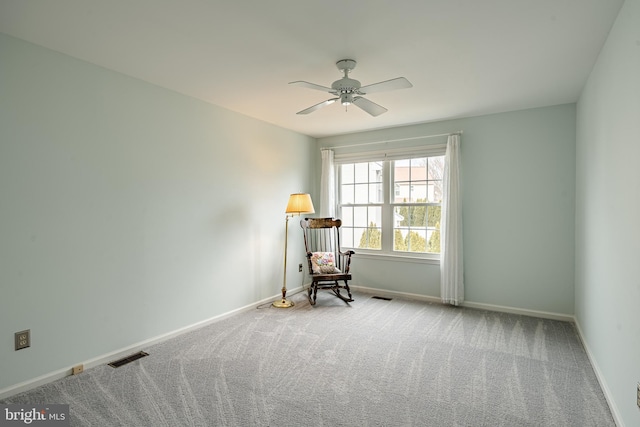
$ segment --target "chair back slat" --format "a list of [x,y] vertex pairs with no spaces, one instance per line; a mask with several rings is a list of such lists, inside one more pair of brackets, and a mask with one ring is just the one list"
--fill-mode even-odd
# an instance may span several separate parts
[[336,262],[336,268],[341,269],[341,257],[339,256],[340,244],[339,228],[342,220],[330,218],[304,218],[300,223],[304,233],[305,246],[306,252],[333,252]]

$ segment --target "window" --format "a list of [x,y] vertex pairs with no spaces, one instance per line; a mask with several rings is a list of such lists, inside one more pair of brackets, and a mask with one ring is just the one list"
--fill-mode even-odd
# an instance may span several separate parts
[[338,169],[338,215],[342,220],[342,245],[353,249],[363,249],[367,252],[426,257],[440,253],[440,225],[444,156],[440,155],[399,158],[393,160],[365,161],[350,163],[340,163]]
[[339,216],[342,220],[342,244],[347,247],[377,249],[381,249],[382,210],[384,197],[383,190],[383,176],[384,162],[361,162],[340,165],[340,212]]
[[400,252],[427,253],[440,253],[440,225],[444,160],[443,156],[396,160],[392,162],[392,180],[395,188],[399,188],[391,204],[393,209],[393,251]]

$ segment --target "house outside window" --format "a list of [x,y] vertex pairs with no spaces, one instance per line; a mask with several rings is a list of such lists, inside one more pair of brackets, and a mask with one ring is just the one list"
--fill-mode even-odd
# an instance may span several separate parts
[[411,156],[371,161],[339,162],[337,169],[338,205],[337,214],[342,220],[342,246],[355,249],[357,253],[373,253],[389,255],[431,258],[438,258],[440,251],[440,226],[444,161],[444,155],[434,153],[438,155]]

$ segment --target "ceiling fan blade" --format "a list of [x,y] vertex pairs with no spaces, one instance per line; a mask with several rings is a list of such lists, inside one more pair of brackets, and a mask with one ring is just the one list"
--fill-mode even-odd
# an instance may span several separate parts
[[366,112],[375,117],[388,111],[387,109],[365,98],[357,96],[358,97],[354,97],[353,104],[354,104]]
[[297,112],[297,114],[308,114],[319,109],[323,107],[331,104],[340,98],[332,98],[312,106],[306,109]]
[[362,94],[367,94],[385,91],[394,90],[414,87],[407,79],[403,77],[393,79],[361,87],[358,92]]
[[325,92],[334,93],[335,91],[331,88],[304,81],[295,81],[288,84],[318,90]]

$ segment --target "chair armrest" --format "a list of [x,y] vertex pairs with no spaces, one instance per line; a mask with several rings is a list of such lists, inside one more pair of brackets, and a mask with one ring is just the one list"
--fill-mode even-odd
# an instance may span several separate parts
[[343,272],[345,273],[349,273],[350,266],[351,260],[351,256],[356,253],[352,250],[343,251],[339,250],[339,254],[344,258],[345,258],[344,263]]

